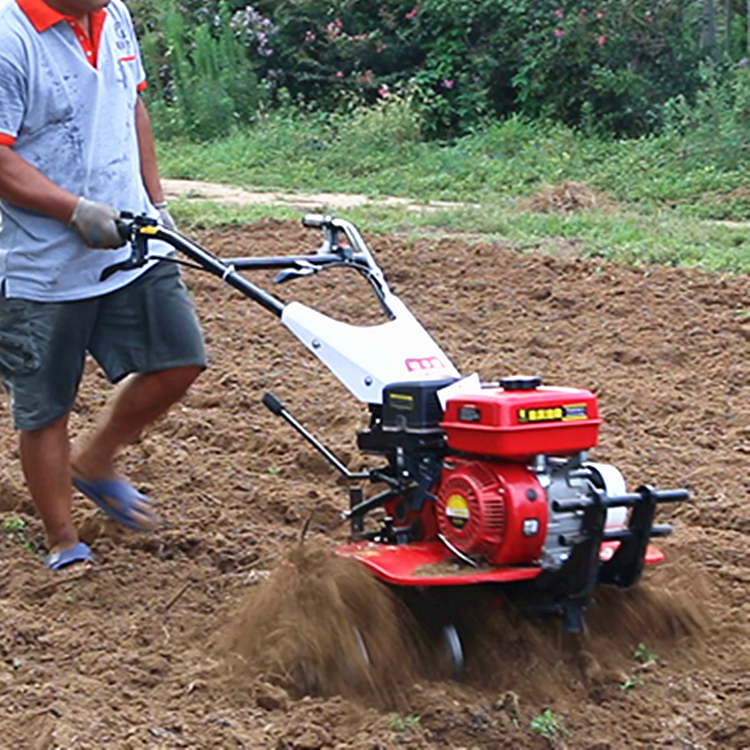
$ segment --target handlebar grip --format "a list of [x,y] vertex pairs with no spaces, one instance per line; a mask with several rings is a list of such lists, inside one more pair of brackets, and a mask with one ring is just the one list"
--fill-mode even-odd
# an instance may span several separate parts
[[650,535],[651,538],[662,538],[670,536],[672,533],[672,527],[667,524],[660,524],[651,526]]
[[269,392],[270,393],[265,393],[262,399],[262,403],[273,413],[278,416],[280,416],[284,410],[284,406],[279,399]]
[[657,502],[680,502],[689,500],[689,491],[682,489],[675,489],[673,490],[661,490],[654,493],[655,498]]
[[132,221],[124,220],[121,216],[121,218],[115,220],[116,227],[119,234],[122,239],[126,241],[130,239],[132,225]]
[[310,228],[321,228],[331,222],[331,217],[320,214],[306,214],[302,220],[303,226]]

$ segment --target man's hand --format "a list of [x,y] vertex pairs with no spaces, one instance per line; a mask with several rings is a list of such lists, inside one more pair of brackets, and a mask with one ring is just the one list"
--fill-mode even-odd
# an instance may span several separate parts
[[168,205],[167,201],[161,201],[163,202],[153,204],[158,211],[159,215],[159,219],[162,225],[169,230],[176,231],[176,225],[168,209]]
[[110,205],[96,202],[80,197],[73,212],[70,223],[77,231],[89,247],[103,249],[111,249],[118,248],[124,245],[125,241],[119,234],[116,221],[120,216],[120,212]]

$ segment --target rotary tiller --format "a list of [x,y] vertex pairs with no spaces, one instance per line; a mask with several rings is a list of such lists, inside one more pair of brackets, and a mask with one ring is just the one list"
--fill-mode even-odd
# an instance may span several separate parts
[[[583,611],[598,583],[627,588],[638,582],[645,564],[661,562],[663,554],[649,544],[651,538],[669,535],[670,526],[653,524],[657,504],[688,499],[683,489],[660,491],[645,485],[628,493],[622,473],[613,466],[589,461],[588,453],[597,443],[600,418],[596,396],[586,389],[546,386],[535,376],[506,377],[494,383],[481,383],[475,375],[464,378],[391,289],[358,230],[350,222],[322,215],[308,215],[303,225],[322,231],[323,242],[313,254],[272,257],[220,258],[185,237],[144,217],[125,216],[120,229],[133,246],[130,260],[106,269],[104,274],[141,265],[157,256],[155,239],[165,242],[201,269],[216,275],[273,314],[369,409],[369,427],[356,435],[360,451],[381,458],[381,466],[353,473],[269,393],[262,402],[316,448],[349,482],[349,508],[340,516],[351,525],[350,541],[336,551],[359,562],[380,579],[403,592],[449,592],[477,586],[537,611],[559,613],[569,631],[576,632],[583,626]],[[276,284],[308,276],[332,267],[355,269],[368,281],[388,320],[379,325],[357,326],[338,321],[296,301],[286,303],[248,280],[242,271],[278,269]],[[456,663],[463,659],[462,648],[455,628],[449,623],[442,627]],[[365,485],[381,485],[373,494],[365,495]]]

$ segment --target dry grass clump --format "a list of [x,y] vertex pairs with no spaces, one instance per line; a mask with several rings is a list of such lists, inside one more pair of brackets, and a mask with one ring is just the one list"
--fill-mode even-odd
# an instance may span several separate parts
[[590,210],[610,211],[614,210],[615,206],[609,197],[592,189],[584,184],[566,181],[545,187],[542,191],[521,202],[521,207],[527,210],[549,213],[554,212],[572,212]]

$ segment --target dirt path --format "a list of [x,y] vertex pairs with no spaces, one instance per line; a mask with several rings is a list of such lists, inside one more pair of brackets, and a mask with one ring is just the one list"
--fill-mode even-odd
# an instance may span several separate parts
[[350,208],[369,205],[388,206],[397,206],[415,211],[435,211],[444,209],[462,207],[460,203],[437,201],[422,203],[403,198],[391,197],[380,199],[373,199],[361,194],[325,193],[308,194],[304,193],[262,192],[244,190],[236,187],[200,181],[163,179],[163,185],[167,199],[181,198],[191,201],[209,200],[232,205],[266,205],[285,206],[311,212],[345,210]]

